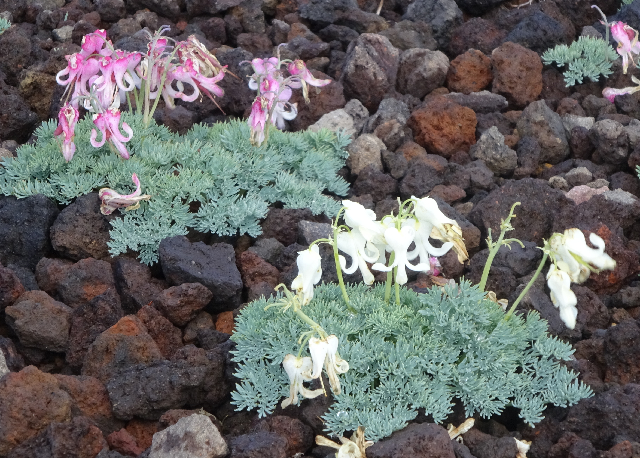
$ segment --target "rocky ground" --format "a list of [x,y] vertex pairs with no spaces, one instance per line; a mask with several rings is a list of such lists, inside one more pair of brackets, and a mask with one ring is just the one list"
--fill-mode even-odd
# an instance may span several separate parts
[[[344,176],[353,183],[350,197],[383,216],[395,208],[397,197],[434,195],[446,213],[460,222],[472,260],[461,267],[451,252],[441,260],[445,277],[479,279],[487,253],[484,240],[490,227],[495,232],[513,202],[520,201],[511,236],[525,241],[525,246],[497,256],[487,288],[512,302],[534,272],[541,255],[535,247],[554,232],[574,227],[601,235],[618,268],[572,287],[578,298],[578,325],[571,332],[562,325],[541,276],[520,307],[539,311],[549,322],[551,332],[576,345],[575,360],[569,363],[596,394],[571,408],[551,407],[535,430],[521,423],[513,411],[480,422],[464,436],[464,446],[449,440],[445,430],[421,415],[415,424],[366,450],[369,457],[479,458],[516,457],[515,437],[533,441],[528,458],[628,458],[640,456],[640,282],[640,182],[633,171],[640,162],[640,98],[634,95],[618,96],[613,104],[601,97],[602,88],[631,86],[630,73],[623,76],[619,60],[609,80],[566,88],[558,68],[543,65],[539,55],[551,46],[604,30],[588,1],[547,0],[520,8],[495,0],[385,0],[379,17],[373,0],[0,0],[0,12],[14,24],[0,39],[0,156],[11,156],[19,145],[30,140],[39,121],[57,117],[62,88],[55,83],[55,73],[66,66],[65,55],[78,51],[82,36],[99,28],[106,28],[117,49],[138,50],[146,45],[141,29],[170,25],[169,36],[182,39],[193,33],[242,80],[224,79],[225,97],[217,101],[224,114],[211,102],[179,104],[175,110],[158,109],[156,120],[181,133],[197,122],[213,122],[246,115],[254,94],[247,86],[242,60],[270,56],[278,44],[284,57],[305,59],[315,75],[335,80],[306,103],[296,94],[300,114],[289,126],[291,130],[321,127],[346,129],[354,138]],[[313,444],[329,399],[314,399],[261,420],[253,413],[235,413],[229,395],[234,383],[230,354],[233,317],[241,305],[296,277],[295,254],[327,230],[327,219],[303,210],[270,209],[259,239],[203,237],[198,234],[167,239],[160,246],[160,264],[149,269],[131,257],[110,258],[107,249],[109,219],[100,214],[98,196],[91,193],[63,209],[40,195],[22,200],[0,196],[0,347],[5,360],[0,375],[0,457],[21,457],[257,457],[326,456],[333,451]],[[614,17],[640,29],[640,2],[634,2]],[[412,287],[429,287],[429,280],[421,275],[410,278]],[[607,0],[598,6],[613,16],[620,4]],[[460,425],[465,413],[458,406],[450,422]],[[195,454],[180,455],[178,450],[188,448]],[[325,281],[335,276],[325,268]]]

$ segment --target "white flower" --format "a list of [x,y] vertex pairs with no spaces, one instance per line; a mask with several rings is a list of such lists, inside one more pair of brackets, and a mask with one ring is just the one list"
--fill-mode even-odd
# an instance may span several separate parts
[[428,222],[419,222],[413,219],[408,219],[402,222],[403,227],[407,226],[415,229],[415,236],[413,241],[416,247],[415,249],[408,253],[407,259],[412,260],[418,257],[421,264],[425,264],[430,266],[432,262],[431,257],[438,257],[447,253],[454,244],[451,242],[446,242],[439,248],[433,247],[428,240],[434,226]]
[[290,380],[290,396],[281,402],[281,406],[283,409],[292,404],[298,404],[298,392],[305,398],[314,398],[323,393],[323,389],[313,390],[309,390],[303,386],[303,382],[313,380],[306,374],[312,369],[312,360],[308,357],[298,358],[291,354],[287,354],[284,359],[282,364]]
[[360,425],[350,439],[342,437],[340,439],[341,444],[336,443],[328,439],[321,436],[316,436],[316,444],[322,446],[334,448],[338,450],[336,454],[336,458],[366,458],[365,449],[373,445],[373,441],[365,441],[364,434],[364,428]]
[[459,225],[456,221],[445,216],[439,209],[435,200],[431,198],[427,197],[421,199],[411,196],[415,203],[415,208],[414,213],[420,223],[429,223],[433,226],[430,236],[435,239],[453,243],[453,250],[457,253],[459,262],[463,263],[469,257],[462,236],[462,231]]
[[577,313],[577,299],[570,287],[571,280],[569,275],[564,271],[557,269],[555,265],[551,265],[547,277],[547,283],[551,291],[550,297],[555,307],[560,309],[560,317],[565,324],[570,330],[575,328]]
[[302,305],[307,305],[313,297],[313,285],[317,284],[320,280],[322,275],[321,262],[321,258],[319,253],[319,249],[317,245],[313,245],[309,249],[298,252],[297,265],[299,274],[292,282],[291,287],[298,295],[302,295]]
[[340,358],[337,353],[339,343],[339,339],[334,335],[330,335],[325,339],[311,338],[309,341],[309,349],[313,363],[312,368],[313,370],[309,377],[314,379],[321,376],[323,366],[327,373],[333,394],[341,394],[340,385],[337,374],[342,374],[347,372],[349,368],[348,362]]
[[394,262],[388,267],[381,263],[377,263],[372,266],[373,269],[387,272],[398,266],[395,282],[403,286],[408,280],[406,272],[406,268],[419,272],[429,270],[430,263],[414,265],[410,264],[408,260],[408,249],[415,237],[415,229],[409,226],[405,226],[400,230],[392,227],[385,230],[384,235],[386,242],[391,248],[394,253]]
[[375,262],[378,258],[379,254],[371,255],[367,255],[366,246],[366,240],[359,231],[355,229],[351,231],[340,232],[336,237],[337,247],[352,258],[352,263],[350,267],[346,267],[346,259],[341,254],[339,257],[340,266],[345,273],[350,274],[354,273],[358,269],[360,269],[365,284],[370,285],[374,282],[374,277],[367,266],[367,262]]

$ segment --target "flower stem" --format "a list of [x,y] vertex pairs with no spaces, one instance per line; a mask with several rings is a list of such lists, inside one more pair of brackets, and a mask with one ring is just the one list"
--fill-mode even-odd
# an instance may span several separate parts
[[514,302],[505,317],[505,319],[509,318],[513,313],[519,303],[522,299],[528,292],[531,287],[541,272],[545,264],[548,257],[548,254],[545,252],[539,265],[536,271],[531,279],[528,283]]
[[[396,304],[399,305],[400,305],[400,285],[399,285],[396,280],[395,284],[395,288]],[[398,267],[397,266],[394,270],[397,272]]]
[[[386,303],[389,303],[391,292],[391,285],[393,278],[393,272],[391,269],[387,274],[387,276],[385,288],[385,294],[384,299]],[[392,264],[394,261],[395,254],[393,251],[390,256],[389,264]]]
[[336,226],[334,226],[333,231],[333,238],[331,242],[333,248],[335,267],[336,265],[336,271],[340,287],[342,292],[343,298],[346,304],[347,309],[352,313],[356,314],[358,312],[350,305],[350,301],[346,289],[343,277],[339,260],[339,255],[337,243],[337,237],[340,229]]
[[299,306],[294,305],[294,313],[296,313],[301,320],[307,324],[315,331],[320,335],[321,339],[325,339],[329,336],[324,329],[301,310]]

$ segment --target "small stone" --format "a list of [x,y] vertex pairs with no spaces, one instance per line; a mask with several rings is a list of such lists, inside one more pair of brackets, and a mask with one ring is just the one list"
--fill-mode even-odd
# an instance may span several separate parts
[[60,28],[52,30],[52,36],[55,41],[63,42],[67,42],[71,41],[73,29],[73,26],[69,25],[66,25]]
[[333,132],[341,131],[346,135],[350,136],[353,140],[356,136],[356,131],[353,118],[343,109],[339,109],[323,115],[318,121],[311,125],[308,129],[313,132],[317,132],[322,129],[327,129]]
[[538,97],[542,91],[542,61],[537,53],[522,46],[511,42],[506,42],[492,52],[491,57],[493,72],[492,92],[505,96],[515,107],[523,108]]
[[439,51],[431,51],[424,49],[408,49],[400,55],[399,65],[396,85],[396,89],[402,94],[410,94],[421,99],[427,94],[444,84],[449,68],[449,60],[443,52]]
[[12,305],[25,291],[25,289],[17,275],[10,269],[0,265],[0,310],[3,310],[7,307]]
[[184,326],[191,320],[210,302],[213,297],[213,293],[200,283],[184,283],[184,284],[166,289],[154,301],[154,306],[173,323],[178,326]]
[[571,170],[565,174],[565,178],[569,185],[574,186],[584,185],[592,181],[594,175],[585,167],[578,167]]
[[195,456],[211,458],[222,458],[229,453],[227,444],[218,430],[206,415],[196,414],[182,418],[175,424],[154,435],[150,453],[155,458],[191,458]]
[[559,115],[551,110],[546,104],[543,99],[529,104],[523,112],[517,123],[518,132],[522,137],[527,136],[532,136],[538,141],[540,148],[540,161],[556,164],[566,159],[569,154],[569,146],[564,126]]
[[458,56],[451,62],[446,79],[447,86],[451,92],[458,92],[466,94],[482,91],[491,84],[493,77],[491,70],[491,59],[481,52],[475,49],[470,49],[466,52]]
[[469,153],[472,159],[477,160],[483,160],[489,169],[493,171],[495,174],[504,176],[509,175],[516,169],[518,161],[517,153],[504,144],[504,136],[498,131],[497,127],[493,126],[482,134],[477,143],[470,148]]
[[564,191],[569,191],[570,187],[569,183],[563,177],[559,176],[553,176],[548,180],[551,187]]
[[381,157],[381,151],[385,149],[385,145],[379,138],[372,134],[363,134],[348,146],[349,156],[347,160],[347,165],[353,175],[358,175],[365,167],[373,167],[373,169],[381,172],[383,169]]

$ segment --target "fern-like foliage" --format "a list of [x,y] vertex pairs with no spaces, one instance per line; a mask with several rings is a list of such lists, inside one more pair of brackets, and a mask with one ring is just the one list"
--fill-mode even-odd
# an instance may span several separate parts
[[348,192],[348,183],[336,174],[347,158],[348,137],[327,131],[294,133],[272,132],[266,145],[256,148],[249,143],[249,125],[240,121],[209,126],[195,125],[184,137],[174,134],[164,127],[153,123],[145,129],[140,117],[126,112],[123,117],[136,133],[128,145],[132,159],[124,160],[109,150],[108,144],[101,148],[90,146],[89,139],[93,124],[88,117],[78,123],[75,132],[76,153],[68,164],[61,155],[59,141],[53,134],[57,124],[54,120],[44,123],[36,130],[37,144],[20,146],[17,158],[4,159],[0,172],[0,193],[21,198],[41,193],[62,204],[68,204],[78,197],[107,186],[125,195],[133,190],[131,175],[136,172],[142,184],[142,192],[153,196],[149,202],[143,202],[139,210],[127,212],[112,222],[110,253],[116,255],[130,250],[138,252],[141,260],[148,264],[157,261],[157,247],[164,237],[186,234],[189,228],[221,235],[249,234],[256,237],[261,231],[258,220],[265,216],[270,204],[281,201],[288,208],[310,208],[314,214],[325,213],[329,216],[335,215],[341,205],[324,191],[343,196]]
[[[435,287],[422,295],[401,287],[401,305],[384,303],[384,285],[370,288],[364,285],[348,285],[348,294],[357,314],[350,314],[346,308],[338,285],[325,284],[315,288],[313,301],[303,310],[330,334],[338,335],[340,356],[349,362],[349,372],[340,376],[342,391],[323,418],[327,431],[338,436],[361,425],[366,428],[367,439],[379,440],[406,426],[422,407],[437,422],[443,422],[451,412],[454,398],[462,400],[468,416],[475,414],[485,417],[500,413],[507,404],[520,408],[520,418],[531,424],[539,422],[548,403],[566,407],[592,395],[591,389],[576,379],[576,374],[566,369],[559,362],[569,360],[573,352],[571,346],[547,334],[547,322],[533,311],[524,319],[515,315],[505,321],[505,314],[496,303],[483,299],[484,293],[464,280],[460,285],[442,289]],[[277,300],[261,298],[241,310],[232,338],[237,344],[233,360],[239,364],[237,375],[241,381],[231,396],[238,409],[257,410],[260,416],[272,413],[278,403],[289,395],[289,381],[281,365],[286,353],[298,354],[298,339],[305,326],[290,310],[279,316],[273,307],[265,311],[265,306]],[[302,356],[309,355],[305,345]]]
[[0,17],[0,35],[2,34],[11,27],[11,22],[5,18],[4,17]]
[[612,47],[604,40],[600,38],[585,36],[580,36],[578,40],[573,42],[570,46],[563,44],[559,45],[552,49],[545,51],[542,56],[542,61],[547,65],[555,62],[558,67],[566,67],[564,74],[566,86],[572,86],[577,83],[582,84],[584,78],[588,78],[592,81],[598,81],[601,75],[608,77],[612,72],[611,68],[612,64],[619,56]]

